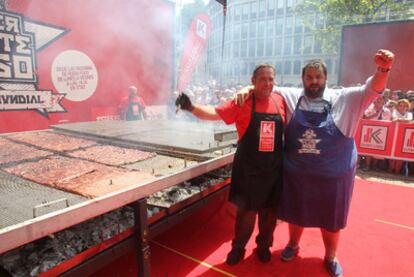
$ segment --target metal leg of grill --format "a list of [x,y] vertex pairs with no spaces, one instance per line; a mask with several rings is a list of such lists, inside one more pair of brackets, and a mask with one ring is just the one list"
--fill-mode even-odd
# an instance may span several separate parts
[[134,209],[135,219],[135,235],[137,242],[138,250],[137,248],[138,268],[138,275],[141,277],[145,277],[150,276],[150,251],[148,241],[149,230],[148,227],[147,214],[146,199],[141,199],[131,204]]

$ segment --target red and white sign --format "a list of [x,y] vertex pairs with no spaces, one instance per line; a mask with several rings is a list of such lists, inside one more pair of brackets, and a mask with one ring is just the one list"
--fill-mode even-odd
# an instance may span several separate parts
[[196,16],[193,20],[188,33],[183,51],[182,57],[180,65],[179,76],[177,87],[177,91],[183,91],[186,87],[188,83],[192,76],[194,70],[199,60],[199,59],[205,48],[207,43],[207,40],[211,31],[211,22],[207,14],[201,14]]
[[406,123],[385,121],[369,120],[361,120],[357,132],[355,136],[355,140],[359,155],[378,156],[388,158],[414,161],[414,123]]
[[260,130],[259,151],[262,152],[272,152],[274,151],[274,147],[275,127],[275,122],[271,121],[261,121]]
[[395,157],[397,157],[401,158],[405,160],[414,160],[414,124],[398,123],[397,137],[396,142],[394,154]]

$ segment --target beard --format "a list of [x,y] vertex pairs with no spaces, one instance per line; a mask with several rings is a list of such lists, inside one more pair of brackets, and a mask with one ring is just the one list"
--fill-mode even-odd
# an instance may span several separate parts
[[325,88],[326,87],[326,83],[324,83],[324,84],[320,86],[318,85],[312,84],[314,85],[306,86],[304,84],[304,91],[306,96],[310,98],[317,98],[322,96]]

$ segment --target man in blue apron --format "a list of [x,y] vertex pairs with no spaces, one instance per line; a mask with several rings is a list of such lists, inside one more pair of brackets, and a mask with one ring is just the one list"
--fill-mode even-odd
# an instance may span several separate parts
[[232,249],[229,253],[226,260],[227,264],[234,265],[244,259],[245,247],[253,231],[257,214],[258,218],[259,233],[256,238],[257,248],[256,252],[260,261],[265,263],[270,261],[271,257],[270,248],[273,242],[273,233],[276,226],[276,209],[280,193],[282,178],[282,141],[283,123],[285,116],[285,107],[282,97],[272,93],[274,83],[275,69],[270,65],[264,64],[257,67],[253,73],[252,82],[254,86],[253,97],[242,107],[237,106],[234,101],[229,101],[217,107],[193,105],[186,94],[181,94],[175,104],[183,109],[191,111],[198,118],[210,120],[223,120],[227,124],[235,123],[239,136],[238,146],[233,163],[232,178],[230,193],[230,200],[238,207],[235,226],[235,234],[232,244]]
[[[343,270],[336,257],[336,253],[341,229],[345,228],[351,199],[356,168],[357,153],[353,137],[357,128],[358,122],[367,106],[385,89],[389,73],[394,57],[393,53],[387,50],[379,50],[375,55],[374,59],[377,69],[374,75],[368,79],[363,86],[339,89],[326,89],[327,72],[325,64],[320,60],[312,60],[303,67],[302,74],[303,89],[277,87],[273,89],[285,98],[287,109],[287,119],[288,123],[285,132],[285,144],[282,194],[278,211],[278,217],[289,223],[289,230],[290,240],[281,254],[282,261],[291,261],[299,252],[299,243],[304,227],[320,227],[325,247],[324,265],[332,276],[342,276]],[[237,94],[238,103],[247,97],[246,93]]]

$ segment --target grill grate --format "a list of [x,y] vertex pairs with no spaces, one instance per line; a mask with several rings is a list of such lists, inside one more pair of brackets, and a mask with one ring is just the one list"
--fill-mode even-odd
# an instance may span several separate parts
[[[66,206],[66,199],[70,206],[87,200],[86,198],[73,194],[47,187],[15,176],[2,171],[0,171],[0,229],[23,222],[27,220],[32,219],[35,213],[38,216],[65,208]],[[56,202],[49,205],[41,205],[54,201]],[[34,212],[34,207],[40,205]]]

